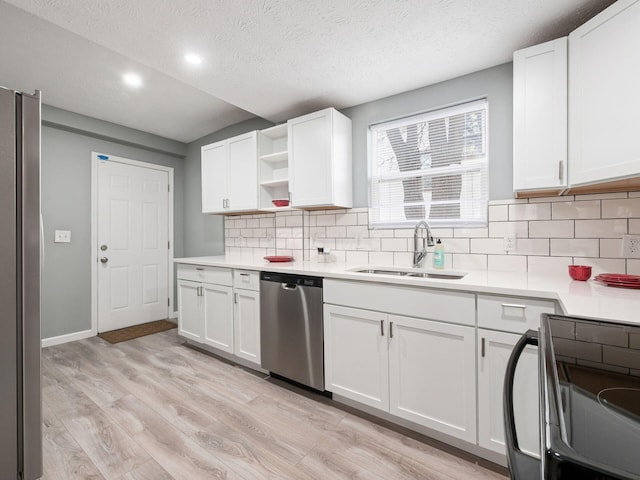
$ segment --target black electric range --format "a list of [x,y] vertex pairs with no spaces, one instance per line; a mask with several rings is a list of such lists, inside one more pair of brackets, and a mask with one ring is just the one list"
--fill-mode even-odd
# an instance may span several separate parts
[[543,479],[640,479],[640,326],[600,322],[553,315],[542,315],[539,342],[541,373],[541,426],[542,440],[541,470]]

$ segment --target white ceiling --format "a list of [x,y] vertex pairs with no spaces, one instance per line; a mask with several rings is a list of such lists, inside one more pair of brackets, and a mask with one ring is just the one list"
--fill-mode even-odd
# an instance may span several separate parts
[[[277,122],[327,106],[348,107],[434,83],[510,61],[514,50],[562,36],[613,2],[607,0],[165,0],[0,0],[0,85],[25,91],[42,90],[43,103],[180,141],[187,142],[256,115]],[[135,91],[122,85],[121,74],[133,70],[143,77],[145,85]],[[199,67],[186,64],[182,56],[189,51],[199,53],[205,60]]]

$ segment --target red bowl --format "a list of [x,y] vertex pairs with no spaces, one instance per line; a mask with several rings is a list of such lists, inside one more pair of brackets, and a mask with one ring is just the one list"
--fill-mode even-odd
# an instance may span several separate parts
[[584,281],[588,280],[590,278],[592,271],[592,267],[584,265],[569,265],[568,268],[570,277],[575,280]]
[[273,205],[277,207],[285,207],[289,205],[289,200],[287,199],[274,199],[276,200],[272,200]]

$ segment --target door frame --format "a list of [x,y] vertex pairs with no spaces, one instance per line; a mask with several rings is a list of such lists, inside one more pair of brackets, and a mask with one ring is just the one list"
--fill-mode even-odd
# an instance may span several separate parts
[[109,162],[113,162],[167,172],[169,185],[168,206],[168,231],[169,247],[167,251],[167,271],[169,304],[167,308],[167,318],[174,318],[174,307],[175,303],[174,292],[174,276],[172,271],[174,250],[174,168],[96,152],[91,152],[91,254],[90,258],[91,266],[91,336],[97,335],[98,327],[98,202],[98,168],[99,162],[104,161],[98,156],[106,156]]

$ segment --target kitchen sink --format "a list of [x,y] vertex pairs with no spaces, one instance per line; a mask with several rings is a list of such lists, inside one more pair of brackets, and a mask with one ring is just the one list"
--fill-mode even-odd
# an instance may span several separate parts
[[378,274],[392,275],[401,276],[406,276],[408,273],[404,271],[397,270],[375,269],[355,269],[357,270],[352,270],[359,273]]
[[351,270],[354,272],[372,274],[390,275],[412,277],[442,279],[460,279],[467,275],[467,272],[456,270],[429,270],[407,269],[374,268],[373,268],[359,268]]
[[460,279],[464,277],[468,272],[450,271],[445,271],[443,272],[408,272],[405,276],[414,277],[430,278],[451,279]]

